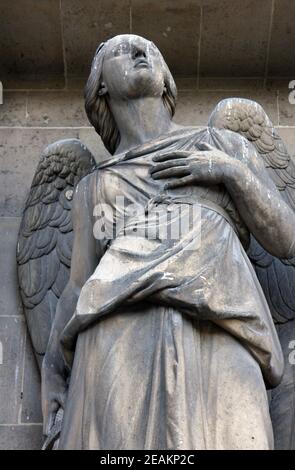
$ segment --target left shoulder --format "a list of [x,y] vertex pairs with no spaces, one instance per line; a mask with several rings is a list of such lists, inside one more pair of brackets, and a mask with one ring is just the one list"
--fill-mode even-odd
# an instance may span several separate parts
[[241,135],[239,133],[224,129],[210,128],[210,136],[212,140],[212,145],[227,153],[229,155],[239,160],[243,163],[251,168],[254,172],[264,169],[264,163],[262,159],[251,142]]

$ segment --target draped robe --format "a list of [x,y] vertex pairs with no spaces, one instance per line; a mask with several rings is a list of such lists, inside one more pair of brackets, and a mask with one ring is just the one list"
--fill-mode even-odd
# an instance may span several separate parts
[[[277,385],[281,378],[283,365],[282,353],[267,303],[246,252],[249,234],[224,185],[208,186],[194,185],[167,191],[163,189],[165,181],[152,179],[149,172],[154,154],[178,150],[195,150],[200,142],[207,142],[250,166],[253,146],[239,136],[228,131],[186,128],[163,136],[123,155],[116,156],[100,166],[92,176],[95,191],[93,196],[94,224],[104,224],[104,235],[97,240],[98,250],[102,255],[97,268],[82,289],[75,312],[63,332],[61,338],[66,357],[74,350],[71,377],[59,447],[65,449],[270,449],[274,445],[266,389]],[[193,222],[175,238],[165,236],[176,220]],[[143,208],[141,212],[128,211],[133,203]],[[155,236],[147,236],[142,227],[156,230]],[[118,197],[124,198],[127,207],[118,207]],[[167,208],[167,213],[159,212],[159,205]],[[115,235],[113,229],[113,214],[115,214]]]

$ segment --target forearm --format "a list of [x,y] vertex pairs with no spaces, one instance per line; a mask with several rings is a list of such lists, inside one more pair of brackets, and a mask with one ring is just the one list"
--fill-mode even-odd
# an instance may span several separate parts
[[239,162],[236,163],[225,177],[225,184],[241,216],[249,230],[265,249],[275,256],[282,258],[289,258],[295,256],[295,215],[293,210],[284,202],[279,193],[275,190],[270,189],[249,169],[244,165]]
[[192,184],[211,184],[215,185],[224,184],[231,196],[241,217],[252,234],[268,252],[279,258],[291,258],[295,256],[295,212],[282,199],[273,182],[268,176],[262,160],[256,153],[255,149],[242,141],[236,142],[232,141],[236,155],[240,153],[242,159],[238,160],[235,155],[229,155],[205,143],[198,144],[200,149],[192,152],[178,150],[155,156],[153,160],[155,164],[151,172],[153,179],[171,178],[171,181],[166,184],[164,188],[169,189]]

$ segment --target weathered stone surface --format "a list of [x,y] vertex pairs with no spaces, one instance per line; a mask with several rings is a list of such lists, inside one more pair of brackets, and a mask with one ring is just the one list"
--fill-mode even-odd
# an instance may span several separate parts
[[73,127],[88,126],[90,125],[84,109],[84,100],[82,91],[75,91],[65,92],[59,91],[53,92],[31,92],[28,94],[27,115],[26,126],[57,127]]
[[279,128],[278,131],[280,135],[285,143],[290,154],[294,159],[295,162],[295,127],[291,128]]
[[83,92],[86,84],[90,69],[89,67],[89,70],[86,71],[84,76],[82,77],[72,77],[74,76],[68,77],[67,86],[68,90],[77,90],[81,92]]
[[[284,84],[285,85],[280,87],[279,92],[279,105],[280,117],[279,124],[283,126],[295,126],[295,101],[294,103],[295,95],[295,85],[291,90],[289,87],[289,81]],[[292,97],[289,93],[293,92]]]
[[17,92],[19,93],[11,92],[5,92],[4,88],[3,99],[3,104],[0,105],[0,126],[24,126],[26,122],[26,108],[27,94],[24,92]]
[[20,2],[2,1],[0,7],[0,18],[5,20],[1,21],[0,38],[1,61],[0,66],[0,77],[9,76],[9,74],[18,75],[20,81],[22,75],[29,75],[37,80],[39,76],[47,77],[63,75],[64,71],[60,18],[60,1],[56,0],[37,2],[33,0],[23,0]]
[[264,76],[268,39],[268,35],[271,11],[271,0],[266,0],[262,2],[257,2],[257,0],[217,0],[219,1],[204,2],[200,72],[202,76],[215,77],[255,77]]
[[0,401],[0,424],[12,424],[22,422],[27,423],[31,422],[36,423],[42,422],[42,418],[40,402],[41,395],[40,386],[40,378],[32,352],[31,345],[26,333],[26,327],[19,293],[16,264],[16,248],[20,219],[15,217],[0,217],[0,237],[1,241],[0,258],[0,274],[2,281],[0,285],[0,395],[6,399]]
[[43,0],[37,4],[34,0],[22,0],[20,8],[18,1],[1,0],[0,18],[3,18],[0,34],[0,50],[1,54],[0,77],[6,89],[25,88],[59,89],[65,87],[65,76],[78,78],[86,76],[89,70],[93,54],[99,42],[117,34],[131,32],[152,38],[163,52],[174,73],[184,75],[196,75],[199,58],[202,76],[217,77],[264,77],[267,62],[268,64],[267,76],[292,77],[295,73],[295,61],[292,47],[295,37],[295,31],[292,24],[295,13],[295,4],[289,0],[276,0],[272,22],[271,35],[269,35],[271,22],[272,0],[200,0],[171,1],[125,0],[114,2],[90,0],[83,2],[76,0]]
[[82,142],[86,145],[93,155],[98,163],[110,157],[110,155],[104,146],[101,139],[95,131],[94,128],[89,129],[85,129],[81,128],[79,131],[79,137]]
[[185,90],[196,90],[197,88],[197,78],[195,77],[184,77],[176,76],[174,78],[177,88],[178,91]]
[[43,90],[48,90],[65,89],[65,82],[64,75],[53,77],[45,77],[26,75],[18,75],[10,74],[9,76],[5,76],[1,79],[3,86],[4,90],[9,91],[13,91],[17,90],[19,91],[36,90],[34,89]]
[[272,31],[270,46],[270,53],[268,71],[269,76],[290,77],[294,78],[295,74],[295,57],[294,53],[295,33],[294,23],[295,13],[295,2],[288,0],[280,0],[275,2],[275,7]]
[[[207,125],[208,119],[214,108],[220,100],[231,97],[234,95],[231,91],[214,91],[210,92],[204,91],[194,92],[188,91],[184,91],[179,93],[178,103],[176,108],[175,121],[186,125],[191,125],[202,126]],[[261,104],[275,125],[278,123],[278,115],[276,99],[276,92],[261,92],[254,90],[247,90],[243,91],[238,91],[234,93],[235,97],[240,97],[255,100]]]
[[190,0],[184,0],[180,2],[173,2],[165,0],[160,2],[151,2],[147,0],[132,0],[132,33],[137,34],[153,41],[162,53],[173,74],[185,75],[193,75],[197,74],[198,55],[198,45],[200,25],[200,9],[197,2]]
[[0,359],[0,395],[2,398],[0,402],[0,424],[13,424],[18,423],[21,415],[22,406],[21,399],[23,371],[24,366],[25,344],[25,322],[23,317],[0,317],[0,346],[2,353]]
[[99,43],[117,34],[129,33],[130,25],[129,0],[120,0],[120,2],[111,2],[107,0],[90,0],[86,2],[82,2],[78,0],[63,0],[62,5],[62,16],[67,63],[68,76],[80,77],[89,74],[93,55]]
[[0,276],[1,280],[0,287],[0,316],[17,315],[22,315],[22,307],[18,287],[16,263],[16,251],[17,239],[20,221],[20,218],[12,217],[0,217],[0,238],[1,242],[0,253]]
[[35,129],[24,128],[20,129],[0,129],[0,216],[19,216],[21,215],[24,204],[36,167],[43,149],[48,145],[59,139],[72,138],[79,138],[80,133],[78,129]]
[[6,426],[0,425],[0,449],[7,450],[37,450],[41,449],[42,445],[42,425],[24,425]]
[[57,138],[64,138],[72,136],[76,138],[75,132],[71,131],[50,132],[50,131],[31,130],[25,129],[0,129],[0,160],[1,164],[0,183],[1,202],[0,211],[0,215],[16,216],[20,216],[23,208],[25,199],[33,177],[34,172],[43,148]]
[[[273,322],[263,302],[259,280],[244,262],[244,253],[238,237],[227,237],[230,226],[221,217],[206,226],[201,249],[191,257],[182,277],[180,273],[187,260],[187,238],[183,233],[175,243],[158,243],[155,252],[150,241],[139,235],[136,240],[139,247],[137,254],[131,239],[127,239],[122,253],[116,253],[115,273],[108,265],[113,263],[112,254],[106,250],[101,264],[94,274],[92,241],[88,233],[94,229],[90,219],[75,211],[75,222],[86,230],[79,230],[72,259],[76,277],[84,284],[74,316],[61,333],[57,324],[44,365],[46,377],[43,389],[45,401],[51,401],[50,378],[60,367],[58,338],[61,334],[67,346],[74,344],[78,335],[83,331],[82,347],[76,350],[60,444],[60,448],[111,448],[118,445],[129,448],[159,445],[168,449],[173,442],[185,448],[272,448],[269,436],[271,431],[265,387],[259,368],[271,386],[277,386],[283,367],[279,342],[275,335]],[[91,73],[96,76],[100,61],[105,60],[104,79],[109,88],[109,104],[120,130],[123,149],[132,150],[130,165],[120,171],[115,169],[100,196],[102,203],[111,204],[120,210],[112,186],[120,189],[122,183],[130,200],[141,202],[145,195],[147,205],[155,194],[149,178],[162,179],[172,177],[188,186],[207,186],[206,198],[221,207],[225,188],[230,194],[229,206],[237,204],[237,228],[243,221],[264,247],[268,248],[271,232],[261,222],[270,219],[277,236],[272,238],[272,253],[277,256],[288,256],[292,242],[294,215],[282,202],[277,192],[266,185],[262,170],[250,178],[252,150],[245,142],[242,146],[234,133],[226,135],[226,142],[216,131],[216,143],[223,152],[210,151],[201,165],[195,151],[197,138],[180,129],[164,139],[147,141],[174,129],[160,96],[164,93],[162,63],[152,57],[150,43],[142,38],[128,36],[123,41],[116,38],[98,52]],[[264,126],[272,126],[263,109],[246,100],[235,98],[227,102],[226,109],[221,105],[215,113],[215,125],[232,123],[232,129],[242,134],[249,131],[249,138],[261,154],[268,153],[272,143],[263,136]],[[207,123],[209,113],[221,99],[232,95],[228,93],[192,93],[188,91],[179,96],[183,106],[178,115],[178,121],[194,125]],[[177,321],[184,309],[190,309],[201,304],[204,317],[210,320],[213,316],[221,330],[214,330],[216,325],[186,324]],[[274,122],[278,122],[277,93],[254,94],[249,97],[261,103]],[[141,412],[130,414],[132,403],[127,399],[143,380],[142,364],[160,379],[155,383],[148,377],[137,398]],[[72,314],[77,298],[76,289],[69,286],[63,297],[63,306],[59,313],[66,318]],[[239,320],[231,330],[237,341],[231,341],[223,312],[233,312]],[[87,87],[86,97],[105,94],[106,88],[92,80]],[[205,394],[199,383],[199,373],[201,368],[210,398],[205,404],[194,397]],[[106,313],[112,314],[116,302],[116,315],[110,315],[97,331],[88,327]],[[174,162],[171,158],[184,149],[193,153],[188,160]],[[147,293],[152,295],[153,306],[149,315],[142,315]],[[207,429],[196,432],[196,416],[202,416],[209,424]],[[81,185],[81,206],[87,210],[87,188]],[[190,351],[194,352],[200,340],[203,344],[196,361],[190,362]],[[147,68],[137,81],[132,77],[137,66]],[[137,216],[128,219],[129,229],[137,232]],[[163,302],[172,306],[173,322],[163,310]],[[170,341],[165,341],[166,329],[169,337],[178,338],[176,346],[171,352]],[[205,271],[204,283],[200,283],[193,266]],[[194,223],[190,233],[190,243],[200,237]],[[184,380],[187,370],[196,387],[187,388]],[[176,410],[176,424],[168,417],[165,423],[167,409]],[[137,309],[127,310],[126,300],[138,300]],[[167,265],[170,269],[168,279],[178,280],[175,290],[167,280]],[[95,112],[96,108],[90,98],[86,105],[89,112]],[[275,152],[269,170],[278,169]],[[132,329],[125,316],[130,313],[135,322]],[[175,372],[179,378],[179,393],[175,393]],[[148,445],[146,438],[146,423],[151,424]],[[243,319],[247,320],[251,335],[246,334]],[[219,249],[225,238],[230,240],[223,251]],[[211,142],[210,135],[201,133],[204,142]],[[260,198],[267,188],[269,202]],[[242,184],[232,184],[233,175],[237,176]],[[146,404],[146,391],[151,390],[151,400]],[[284,302],[294,294],[289,290],[283,298]],[[170,364],[178,364],[172,377]],[[136,276],[143,268],[148,277]],[[165,335],[156,336],[164,324]],[[178,361],[178,351],[184,351],[182,361]],[[117,144],[109,141],[108,147],[115,150]],[[34,279],[36,275],[34,268],[27,274]],[[285,171],[292,181],[292,167]],[[120,317],[127,323],[117,328]],[[106,122],[98,112],[99,125]],[[251,353],[254,343],[256,367]],[[221,384],[220,390],[213,387],[216,380]],[[132,55],[123,54],[132,45]],[[175,155],[165,155],[173,146]],[[159,185],[159,195],[168,187]],[[100,411],[93,414],[93,402]],[[166,222],[161,221],[158,225],[167,229]],[[113,58],[108,54],[116,52],[119,58]],[[152,158],[160,150],[161,158]],[[217,417],[214,411],[222,403]],[[156,350],[158,367],[154,368]],[[241,410],[241,396],[246,397]],[[154,73],[151,80],[149,62]],[[122,402],[122,389],[127,400]],[[91,310],[92,320],[85,314]],[[112,416],[106,428],[107,416]],[[160,263],[163,256],[168,263]],[[130,344],[134,345],[134,351],[130,352]],[[60,374],[61,384],[66,378]],[[240,159],[238,167],[234,158]]]
[[265,85],[266,90],[276,90],[278,91],[282,89],[283,88],[288,88],[288,85],[290,81],[290,79],[282,78],[267,78]]
[[22,402],[21,423],[42,423],[41,398],[41,388],[40,373],[37,367],[36,360],[33,353],[32,347],[29,336],[27,335],[25,355],[24,375],[23,380],[22,398]]
[[15,316],[17,317],[0,317],[0,353],[0,392],[2,399],[0,403],[0,424],[38,423],[42,423],[40,378],[33,355],[31,345],[26,333],[25,317]]
[[231,78],[233,77],[227,79],[223,78],[206,78],[200,77],[199,82],[199,87],[201,90],[212,91],[224,90],[229,91],[252,90],[251,91],[258,89],[262,89],[264,82],[262,79],[250,78]]

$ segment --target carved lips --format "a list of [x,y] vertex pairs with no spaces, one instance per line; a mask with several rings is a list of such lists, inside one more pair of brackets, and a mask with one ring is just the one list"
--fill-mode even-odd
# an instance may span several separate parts
[[138,58],[140,59],[135,60],[134,68],[149,68],[149,64],[147,60],[143,58]]

